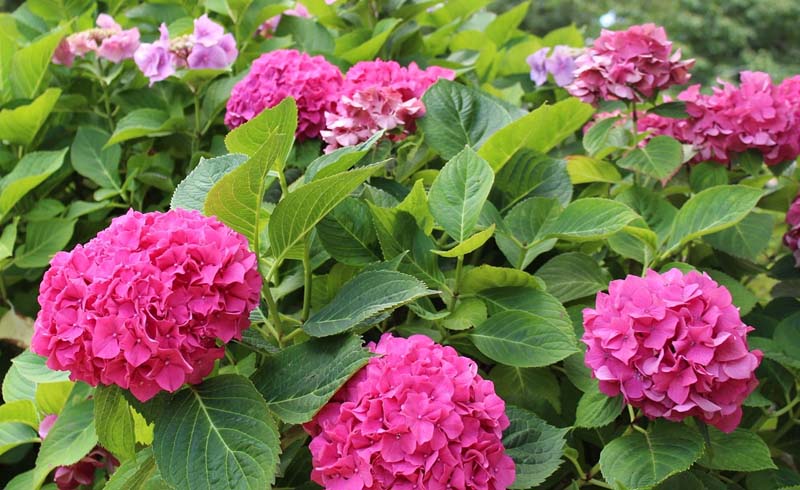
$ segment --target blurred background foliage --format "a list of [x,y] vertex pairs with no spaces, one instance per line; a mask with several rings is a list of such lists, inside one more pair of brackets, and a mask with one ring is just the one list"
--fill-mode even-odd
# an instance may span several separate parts
[[[755,70],[769,72],[777,81],[800,72],[800,30],[797,25],[800,14],[800,0],[543,0],[533,1],[523,27],[537,35],[543,35],[552,30],[572,23],[583,27],[587,37],[595,38],[603,27],[616,30],[635,24],[651,22],[664,26],[671,40],[681,47],[686,55],[698,59],[693,74],[693,82],[708,84],[718,77],[733,80],[740,70]],[[504,11],[519,2],[515,0],[501,0],[494,5],[498,11]]]

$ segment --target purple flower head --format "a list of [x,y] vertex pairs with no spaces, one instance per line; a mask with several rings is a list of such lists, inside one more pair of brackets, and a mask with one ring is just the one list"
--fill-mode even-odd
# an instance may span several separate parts
[[152,43],[142,43],[134,54],[134,59],[137,65],[144,74],[150,79],[150,87],[156,82],[166,79],[176,71],[171,58],[169,34],[166,24],[162,23],[159,29],[160,33],[160,39]]
[[543,85],[547,80],[548,71],[546,65],[546,61],[549,48],[545,47],[540,49],[529,56],[526,60],[531,69],[530,76],[532,81],[538,86]]
[[559,45],[554,48],[552,53],[545,63],[548,72],[553,75],[555,82],[558,86],[563,87],[569,84],[574,80],[575,60],[574,53],[577,51],[564,45]]

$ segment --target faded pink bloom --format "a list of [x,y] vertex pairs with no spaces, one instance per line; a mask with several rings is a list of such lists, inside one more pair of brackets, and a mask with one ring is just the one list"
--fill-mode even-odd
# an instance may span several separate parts
[[[54,475],[54,480],[59,490],[74,490],[82,486],[92,487],[97,469],[104,468],[108,476],[112,475],[120,463],[111,453],[98,445],[79,461],[71,465],[56,467]],[[39,435],[43,441],[46,437],[59,416],[51,414],[44,417],[39,425]]]
[[360,62],[350,68],[345,78],[339,99],[334,110],[325,112],[326,129],[320,133],[327,145],[324,152],[328,153],[339,147],[352,145],[365,141],[381,129],[390,131],[389,136],[394,141],[402,140],[416,129],[415,120],[424,115],[425,109],[421,99],[426,90],[440,78],[451,80],[456,76],[452,70],[434,66],[423,71],[413,62],[406,68],[393,61],[376,60],[368,62]]
[[788,229],[783,238],[783,242],[792,252],[795,258],[796,266],[800,268],[800,247],[798,246],[800,241],[800,195],[798,195],[791,204],[785,218],[788,228]]
[[747,333],[754,329],[743,323],[727,289],[719,285],[704,273],[694,271],[684,274],[678,269],[672,269],[662,274],[649,270],[644,278],[632,275],[610,282],[608,293],[598,293],[595,308],[583,309],[584,334],[582,340],[588,347],[584,361],[599,381],[600,390],[611,397],[622,393],[626,402],[641,409],[648,418],[662,417],[675,422],[693,416],[726,432],[731,432],[739,425],[742,415],[741,404],[758,384],[754,372],[763,357],[759,350],[749,351],[746,340]]
[[139,45],[139,32],[137,28],[125,30],[110,16],[106,14],[100,14],[96,20],[97,28],[90,29],[73,34],[61,41],[54,54],[52,61],[57,64],[71,66],[76,56],[83,56],[89,52],[94,52],[99,56],[115,63],[132,57]]
[[238,54],[234,37],[231,33],[225,34],[222,26],[212,21],[205,14],[194,21],[194,30],[190,38],[192,46],[186,61],[187,65],[190,69],[220,69],[228,67],[236,58]]
[[[281,14],[276,15],[266,20],[258,29],[258,35],[267,38],[271,38],[277,29],[282,16],[293,16],[303,18],[310,18],[311,14],[303,4],[299,2],[296,2],[295,7],[286,10]],[[329,4],[334,2],[325,1]]]
[[295,98],[298,110],[298,125],[296,133],[298,139],[303,140],[317,137],[325,122],[324,115],[326,111],[332,111],[339,96],[343,79],[339,69],[320,56],[313,56],[294,50],[277,50],[263,54],[253,62],[250,71],[233,89],[228,103],[225,118],[226,125],[232,129],[255,117],[265,109],[273,107],[287,97]]
[[502,431],[509,426],[504,401],[495,394],[493,383],[480,377],[475,362],[459,355],[452,347],[442,347],[423,335],[415,335],[407,339],[394,337],[387,333],[379,341],[368,346],[376,355],[320,411],[304,428],[312,437],[309,447],[312,454],[312,480],[328,489],[365,490],[422,488],[441,490],[452,488],[475,490],[505,490],[515,480],[515,465],[502,444]]
[[216,343],[241,338],[241,334],[249,325],[249,312],[258,304],[261,281],[254,254],[248,250],[246,239],[216,220],[194,211],[176,209],[163,213],[155,212],[143,214],[133,211],[114,219],[109,227],[85,245],[78,245],[71,251],[56,254],[40,286],[39,302],[41,309],[37,316],[31,350],[46,357],[50,369],[71,371],[70,378],[92,384],[116,385],[129,390],[139,400],[146,401],[162,390],[175,391],[185,383],[196,384],[211,371],[215,360],[223,356],[225,350]]
[[136,51],[134,55],[134,59],[137,65],[144,75],[149,78],[151,87],[155,82],[163,80],[175,73],[175,67],[172,61],[172,55],[170,49],[170,44],[169,33],[166,24],[162,23],[159,29],[160,33],[160,39],[152,43],[142,43]]
[[617,100],[640,101],[652,97],[659,91],[672,86],[686,83],[690,77],[689,70],[694,64],[694,60],[681,60],[681,53],[679,49],[672,53],[672,43],[668,40],[664,28],[652,24],[634,25],[624,31],[614,31],[604,30],[594,44],[575,60],[575,80],[565,88],[573,95],[585,102],[595,104],[602,100]]
[[750,150],[758,151],[768,165],[794,160],[800,153],[800,76],[792,77],[775,86],[767,73],[746,71],[741,73],[741,82],[739,87],[720,80],[720,87],[714,87],[711,95],[701,93],[699,84],[691,86],[678,95],[678,99],[686,103],[689,118],[684,120],[664,118],[652,114],[646,121],[640,121],[640,129],[648,129],[657,134],[667,134],[686,144],[692,144],[697,153],[692,162],[711,161],[728,164],[740,153]]
[[115,34],[110,35],[103,40],[97,52],[100,57],[107,59],[112,62],[118,63],[125,59],[132,58],[139,45],[140,34],[137,28],[123,30]]

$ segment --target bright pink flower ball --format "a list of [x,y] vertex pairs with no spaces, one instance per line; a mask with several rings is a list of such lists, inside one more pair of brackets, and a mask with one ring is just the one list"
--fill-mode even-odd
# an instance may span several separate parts
[[583,309],[584,334],[582,340],[588,347],[584,361],[599,381],[600,390],[611,397],[621,393],[628,404],[641,408],[648,418],[662,417],[675,422],[693,416],[726,432],[731,432],[739,425],[742,415],[741,404],[758,384],[754,374],[763,355],[759,350],[749,351],[745,335],[754,329],[743,323],[727,289],[719,285],[704,273],[694,271],[684,274],[678,269],[672,269],[662,274],[649,270],[645,278],[629,275],[623,280],[611,281],[608,293],[597,293],[596,308]]
[[653,96],[656,92],[672,86],[686,83],[690,77],[689,71],[694,64],[694,60],[681,60],[681,49],[672,52],[672,44],[667,38],[666,31],[661,27],[650,23],[632,26],[624,31],[615,31],[603,30],[592,46],[575,59],[575,80],[565,88],[573,95],[588,103],[596,103],[602,100],[621,100],[640,101]]
[[451,488],[470,490],[499,490],[508,488],[515,480],[515,464],[506,453],[501,440],[503,430],[509,426],[504,401],[495,394],[493,383],[480,377],[472,360],[459,356],[453,348],[440,346],[425,336],[415,335],[407,339],[384,334],[377,345],[369,344],[370,350],[378,354],[344,386],[305,428],[311,434],[312,480],[328,489],[346,490],[413,489],[443,490]]
[[435,65],[423,70],[414,61],[406,68],[393,61],[376,60],[357,63],[347,72],[342,89],[334,110],[325,112],[326,129],[321,132],[322,139],[327,143],[326,154],[342,146],[351,146],[365,141],[381,129],[386,130],[393,141],[400,141],[416,130],[416,120],[424,115],[425,109],[421,99],[428,88],[441,78],[453,80],[456,72]]
[[255,254],[249,251],[246,239],[212,217],[206,217],[195,211],[176,209],[164,213],[154,212],[142,214],[133,210],[113,220],[110,226],[85,245],[77,245],[71,252],[60,252],[53,258],[40,286],[39,302],[41,309],[37,317],[31,348],[36,353],[48,357],[47,364],[51,369],[71,371],[70,378],[91,384],[117,385],[130,391],[139,400],[146,401],[162,390],[174,392],[185,383],[196,384],[212,370],[214,361],[224,356],[224,349],[216,344],[240,338],[242,331],[249,327],[249,313],[258,304],[261,282]]
[[784,243],[792,252],[795,258],[797,267],[800,267],[800,247],[798,246],[800,243],[800,195],[798,195],[791,204],[786,216],[786,222],[788,226],[788,229],[783,238]]
[[249,73],[234,86],[226,109],[225,124],[232,129],[250,120],[267,108],[272,108],[288,96],[296,99],[298,111],[298,124],[296,135],[299,140],[303,140],[317,137],[325,123],[324,112],[332,110],[339,96],[343,78],[339,69],[320,56],[313,56],[294,50],[277,50],[263,54],[253,62]]

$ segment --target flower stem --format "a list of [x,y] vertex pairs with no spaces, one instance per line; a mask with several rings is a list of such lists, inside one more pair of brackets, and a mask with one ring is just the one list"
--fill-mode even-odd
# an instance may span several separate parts
[[198,90],[192,90],[193,94],[194,104],[194,117],[195,127],[194,136],[192,140],[192,147],[191,151],[190,160],[199,150],[200,140],[202,136],[202,132],[200,118],[200,99]]
[[454,310],[457,303],[460,290],[461,280],[462,282],[464,255],[459,255],[457,259],[455,278],[454,286],[452,292],[453,299],[450,307],[450,311]]
[[304,282],[303,305],[301,317],[301,321],[305,322],[309,316],[311,304],[312,281],[313,273],[310,254],[311,242],[310,236],[307,236],[304,241],[303,260],[302,260],[304,272]]
[[601,488],[612,489],[614,488],[605,482],[595,479],[589,479],[587,483]]

